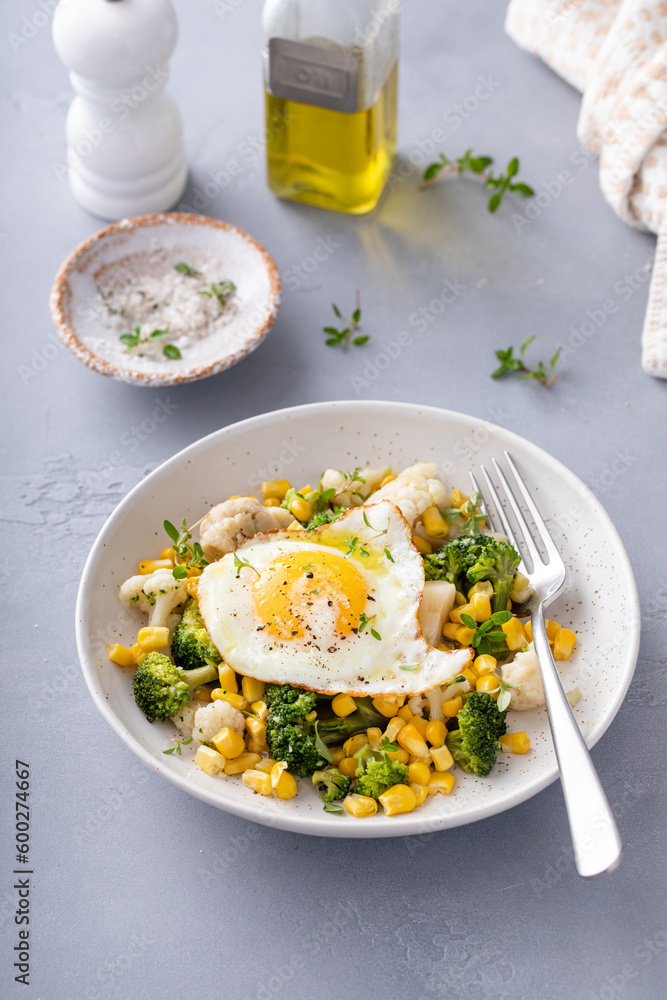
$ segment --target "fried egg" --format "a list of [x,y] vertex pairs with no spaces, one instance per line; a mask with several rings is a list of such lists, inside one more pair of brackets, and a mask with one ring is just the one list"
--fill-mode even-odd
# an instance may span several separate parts
[[259,534],[206,568],[200,577],[198,594],[201,613],[211,638],[226,662],[240,673],[266,682],[287,683],[328,694],[347,692],[359,695],[416,694],[449,680],[470,662],[471,650],[441,651],[428,645],[417,621],[424,584],[423,561],[412,540],[411,528],[396,505],[387,500],[349,510],[336,521],[311,530],[278,530]]

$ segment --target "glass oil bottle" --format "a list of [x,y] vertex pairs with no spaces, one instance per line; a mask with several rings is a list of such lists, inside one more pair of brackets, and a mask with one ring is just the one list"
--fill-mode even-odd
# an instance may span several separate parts
[[281,197],[344,212],[361,214],[372,210],[377,203],[390,172],[396,147],[399,0],[266,0],[263,15],[268,184],[271,190]]

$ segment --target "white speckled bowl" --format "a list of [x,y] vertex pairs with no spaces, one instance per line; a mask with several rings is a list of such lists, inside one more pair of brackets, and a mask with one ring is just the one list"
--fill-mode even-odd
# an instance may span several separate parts
[[[133,385],[156,386],[174,385],[215,375],[240,361],[256,348],[272,328],[277,316],[281,294],[280,277],[275,263],[264,247],[242,230],[226,222],[192,214],[178,213],[160,213],[125,219],[107,226],[84,241],[62,264],[57,274],[50,296],[51,317],[58,335],[80,361],[102,374]],[[233,281],[237,289],[234,296],[234,317],[224,328],[224,345],[210,337],[197,362],[188,359],[187,351],[180,360],[160,361],[158,366],[138,360],[125,364],[93,347],[89,341],[100,336],[118,337],[103,326],[98,309],[97,282],[102,272],[108,282],[110,276],[125,274],[135,261],[140,263],[158,248],[164,248],[171,262],[190,262],[199,254],[212,255],[221,262],[224,279]]]
[[78,595],[76,628],[79,653],[86,682],[99,711],[138,757],[180,788],[213,805],[261,823],[316,836],[379,837],[424,833],[471,822],[505,810],[533,796],[558,776],[545,710],[509,714],[509,730],[526,730],[533,747],[526,756],[503,755],[491,775],[483,780],[456,770],[457,783],[450,797],[436,796],[411,814],[363,819],[326,814],[313,788],[303,780],[297,797],[287,802],[254,794],[237,779],[208,777],[192,763],[193,748],[184,748],[182,757],[162,755],[175,731],[170,723],[148,723],[133,701],[129,673],[105,658],[109,641],[131,644],[143,619],[121,606],[116,595],[120,582],[136,572],[137,562],[159,551],[162,519],[197,521],[211,505],[232,494],[256,491],[262,479],[286,478],[299,485],[317,478],[324,467],[392,464],[398,469],[420,460],[437,461],[449,484],[467,490],[468,470],[508,448],[528,481],[569,569],[567,593],[548,610],[551,617],[575,630],[579,640],[571,661],[561,665],[566,691],[578,685],[583,696],[575,710],[589,747],[600,738],[616,715],[631,681],[637,657],[640,625],[638,599],[632,571],[620,538],[604,509],[579,479],[541,449],[502,428],[450,411],[392,402],[346,401],[306,405],[266,414],[226,427],[190,446],[156,469],[123,500],[101,531],[86,563]]

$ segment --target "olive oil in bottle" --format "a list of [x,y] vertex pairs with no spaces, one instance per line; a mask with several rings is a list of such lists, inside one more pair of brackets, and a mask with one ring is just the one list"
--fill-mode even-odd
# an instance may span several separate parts
[[[266,143],[269,188],[281,197],[350,213],[365,213],[376,205],[391,170],[396,147],[397,89],[397,0],[372,3],[347,3],[343,0],[267,0],[264,17],[267,46],[265,54]],[[304,27],[310,32],[302,41]]]

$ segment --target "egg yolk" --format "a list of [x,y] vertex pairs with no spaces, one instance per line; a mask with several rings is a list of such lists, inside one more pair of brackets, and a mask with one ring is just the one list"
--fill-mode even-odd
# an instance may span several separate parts
[[367,586],[359,571],[344,558],[332,552],[298,551],[278,558],[265,568],[252,586],[258,616],[270,634],[282,639],[298,639],[304,637],[310,628],[313,606],[323,601],[337,610],[336,629],[342,637],[359,628],[361,614],[365,606],[367,597]]

